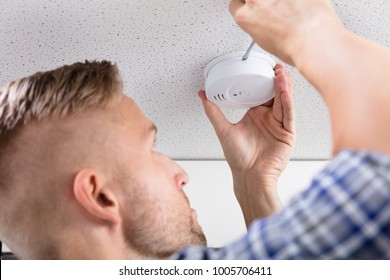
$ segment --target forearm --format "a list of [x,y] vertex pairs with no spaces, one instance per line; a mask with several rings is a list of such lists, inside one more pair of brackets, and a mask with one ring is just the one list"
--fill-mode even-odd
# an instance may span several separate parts
[[279,210],[282,206],[281,202],[277,193],[277,180],[268,181],[270,180],[265,180],[261,182],[250,181],[243,179],[239,179],[234,177],[233,180],[235,194],[241,208],[247,228],[250,226],[253,221],[270,216]]
[[386,153],[390,153],[390,109],[390,51],[380,46],[359,37],[343,28],[339,24],[322,28],[317,28],[316,32],[305,30],[307,34],[300,47],[292,57],[293,62],[298,69],[317,89],[323,97],[330,111],[333,132],[334,154],[343,148],[358,149],[368,149],[380,151]]

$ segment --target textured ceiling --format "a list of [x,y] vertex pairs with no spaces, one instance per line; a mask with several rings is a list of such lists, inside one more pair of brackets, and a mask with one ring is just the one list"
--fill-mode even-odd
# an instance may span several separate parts
[[[228,12],[228,0],[198,0],[194,1],[174,0],[169,1],[151,0],[136,1],[114,0],[93,0],[89,1],[77,0],[36,0],[32,1],[12,0],[0,0],[0,84],[4,85],[9,81],[40,71],[87,59],[107,59],[117,63],[122,73],[126,93],[136,101],[148,117],[159,126],[158,150],[176,159],[222,159],[223,155],[213,130],[205,116],[196,94],[199,88],[203,87],[203,68],[213,57],[230,52],[246,50],[251,40],[246,34],[237,27]],[[314,93],[314,89],[294,70],[287,68],[293,74],[294,82],[298,140],[294,155],[294,159],[321,159],[329,157],[331,148],[330,127],[326,108],[318,94]],[[389,47],[390,43],[390,1],[386,0],[338,0],[333,3],[346,26],[357,33]],[[240,110],[226,110],[229,120],[237,121],[244,111]]]

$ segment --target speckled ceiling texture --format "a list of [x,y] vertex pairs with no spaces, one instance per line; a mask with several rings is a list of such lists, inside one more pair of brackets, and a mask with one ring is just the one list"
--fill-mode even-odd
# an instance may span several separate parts
[[[151,0],[134,1],[116,0],[105,1],[99,0],[36,0],[32,1],[12,0],[0,0],[0,84],[4,85],[9,81],[40,71],[87,59],[107,59],[117,63],[124,79],[126,93],[134,99],[149,118],[159,126],[158,150],[176,159],[223,159],[223,154],[212,128],[204,114],[196,93],[199,88],[203,87],[203,69],[207,62],[219,55],[235,51],[241,51],[247,48],[251,39],[237,27],[227,11],[229,0],[198,0],[194,1],[174,0],[169,1]],[[294,155],[294,159],[323,159],[329,157],[331,149],[330,126],[326,109],[320,97],[314,90],[297,72],[289,68],[294,80],[298,140]],[[357,33],[390,47],[390,0],[336,0],[335,5],[346,26]],[[241,110],[226,110],[227,117],[234,122],[245,112]]]

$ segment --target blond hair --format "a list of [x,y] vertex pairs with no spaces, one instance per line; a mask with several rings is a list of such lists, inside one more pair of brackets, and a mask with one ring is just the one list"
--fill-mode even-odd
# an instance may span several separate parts
[[96,61],[90,62],[86,61],[82,63],[69,64],[51,71],[36,73],[28,77],[10,83],[0,90],[0,135],[6,131],[11,131],[19,125],[28,123],[32,119],[40,120],[53,117],[62,117],[78,110],[88,107],[97,107],[105,105],[113,96],[121,92],[123,85],[116,66],[107,61],[97,62]]
[[19,131],[32,120],[43,121],[64,117],[88,108],[103,108],[122,93],[123,84],[116,66],[110,62],[106,61],[96,62],[85,61],[84,63],[76,63],[45,72],[39,72],[25,78],[11,82],[0,90],[0,218],[0,238],[7,242],[7,238],[14,237],[17,232],[9,232],[15,225],[16,221],[10,211],[6,205],[11,204],[9,191],[14,189],[14,179],[21,174],[17,174],[12,163],[16,160],[21,160],[22,155],[19,149],[13,145]]

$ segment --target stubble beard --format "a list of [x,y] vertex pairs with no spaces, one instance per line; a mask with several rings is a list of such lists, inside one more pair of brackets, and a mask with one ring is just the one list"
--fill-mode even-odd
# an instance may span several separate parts
[[[176,213],[176,215],[168,216],[167,220],[163,222],[163,216],[159,215],[160,211],[156,211],[156,204],[150,201],[139,205],[143,209],[142,213],[138,213],[136,218],[130,216],[136,211],[126,211],[128,215],[124,217],[123,224],[123,232],[124,238],[130,250],[136,251],[136,253],[144,258],[161,259],[165,259],[184,248],[193,245],[206,246],[206,238],[197,220],[196,215],[193,215],[190,211],[182,213],[178,213],[174,205],[169,211],[171,213]],[[188,206],[188,211],[190,208],[188,198],[183,194]],[[128,205],[133,205],[129,203]]]

